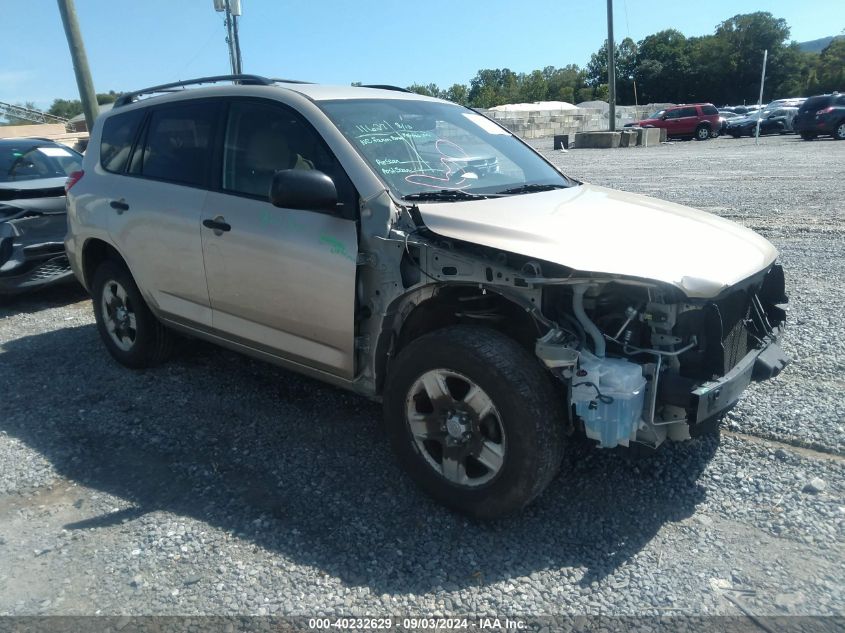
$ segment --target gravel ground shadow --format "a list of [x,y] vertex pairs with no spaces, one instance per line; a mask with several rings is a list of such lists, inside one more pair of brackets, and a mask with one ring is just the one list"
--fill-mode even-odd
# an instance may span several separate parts
[[89,297],[87,291],[80,285],[74,281],[55,285],[16,295],[0,295],[0,319],[20,314],[32,314],[40,311],[81,301]]
[[513,519],[487,523],[471,522],[430,502],[408,481],[392,457],[380,421],[380,407],[359,397],[204,344],[190,343],[173,362],[154,370],[135,372],[118,367],[107,355],[92,324],[14,339],[0,346],[0,429],[42,454],[59,476],[126,500],[131,507],[64,526],[70,530],[96,530],[151,513],[166,512],[198,520],[302,565],[309,565],[354,586],[367,586],[376,593],[415,593],[493,583],[549,569],[573,568],[572,582],[587,587],[613,573],[641,551],[667,523],[689,518],[706,494],[697,480],[717,449],[719,441],[713,438],[666,446],[646,460],[632,461],[612,452],[575,447],[566,458],[562,473],[537,502]]

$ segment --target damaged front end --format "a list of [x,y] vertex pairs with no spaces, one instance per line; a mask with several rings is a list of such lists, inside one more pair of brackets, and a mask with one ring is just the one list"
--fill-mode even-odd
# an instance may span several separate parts
[[710,299],[688,299],[675,288],[621,279],[603,280],[578,279],[530,280],[543,286],[543,313],[556,324],[536,344],[535,353],[565,386],[573,420],[602,447],[628,446],[631,441],[656,447],[666,439],[681,440],[715,430],[723,414],[734,406],[751,381],[775,377],[789,361],[776,342],[786,315],[781,305],[787,302],[782,267],[773,265],[766,270]]
[[65,252],[63,240],[67,229],[64,187],[60,186],[38,189],[16,189],[8,187],[0,188],[0,294],[14,294],[56,283],[73,280],[73,275]]

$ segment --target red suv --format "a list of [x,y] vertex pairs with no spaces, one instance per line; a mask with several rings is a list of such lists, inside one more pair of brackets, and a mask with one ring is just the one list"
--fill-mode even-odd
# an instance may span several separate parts
[[628,124],[624,127],[645,127],[666,128],[668,137],[692,137],[698,140],[705,140],[719,133],[720,123],[718,110],[711,104],[681,104],[683,105],[672,106],[654,113],[644,120]]

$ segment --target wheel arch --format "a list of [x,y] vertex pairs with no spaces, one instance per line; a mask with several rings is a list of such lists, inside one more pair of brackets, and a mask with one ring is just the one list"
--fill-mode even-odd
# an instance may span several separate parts
[[531,315],[534,301],[515,297],[494,287],[482,287],[477,284],[450,283],[424,287],[397,299],[387,314],[393,316],[386,319],[377,344],[375,373],[377,394],[382,393],[392,358],[413,341],[428,333],[454,325],[469,324],[488,327],[503,333],[514,340],[533,354],[533,346],[536,339],[543,334],[544,327]]
[[82,272],[84,285],[90,292],[93,278],[97,268],[101,263],[107,260],[115,261],[129,269],[129,267],[125,259],[113,245],[99,238],[90,238],[84,244],[82,250]]

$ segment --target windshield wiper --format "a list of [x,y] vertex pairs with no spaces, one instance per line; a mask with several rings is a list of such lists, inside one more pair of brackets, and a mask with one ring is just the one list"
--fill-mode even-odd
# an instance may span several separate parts
[[556,189],[562,189],[569,188],[569,185],[551,184],[525,184],[520,186],[511,188],[498,192],[500,195],[507,195],[529,193],[548,191]]
[[471,193],[461,190],[453,190],[444,189],[440,190],[425,191],[408,194],[402,197],[403,200],[414,201],[453,201],[478,200],[496,196],[496,194],[477,194]]

